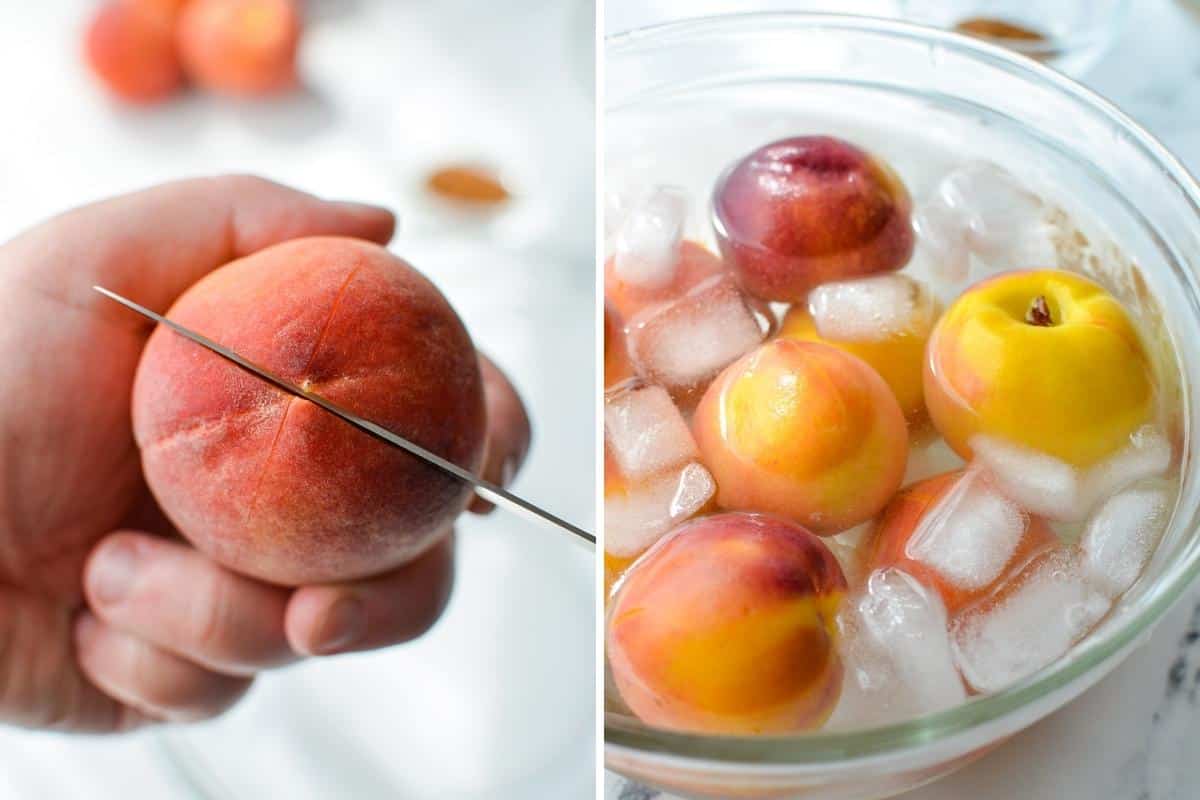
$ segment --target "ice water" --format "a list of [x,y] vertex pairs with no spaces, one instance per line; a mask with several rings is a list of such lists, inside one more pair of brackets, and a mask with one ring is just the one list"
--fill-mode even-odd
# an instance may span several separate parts
[[[795,728],[853,729],[932,713],[1023,682],[1071,653],[1139,584],[1170,521],[1179,492],[1181,399],[1175,355],[1154,302],[1106,215],[1113,207],[1073,188],[1057,162],[1025,158],[1020,133],[995,120],[935,123],[936,114],[910,99],[879,96],[876,102],[848,102],[844,94],[870,91],[818,85],[709,88],[609,114],[606,231],[610,262],[661,287],[672,281],[667,254],[683,240],[702,246],[728,263],[732,256],[712,196],[738,160],[773,140],[825,134],[853,143],[895,171],[911,198],[912,253],[901,270],[820,282],[801,299],[768,302],[743,282],[709,276],[623,318],[624,346],[633,357],[609,400],[609,477],[644,487],[655,500],[636,507],[619,491],[606,506],[609,557],[628,581],[685,520],[725,511],[777,513],[743,498],[774,498],[767,489],[733,497],[721,477],[730,467],[709,463],[683,431],[698,431],[705,395],[742,356],[788,332],[791,316],[804,316],[815,335],[868,347],[903,336],[926,336],[939,315],[980,282],[1021,268],[1055,268],[1097,282],[1125,311],[1144,350],[1154,394],[1150,410],[1119,446],[1082,464],[1005,436],[977,433],[956,453],[926,414],[906,415],[909,444],[898,496],[914,488],[912,501],[921,511],[905,541],[882,564],[891,506],[843,530],[818,530],[847,581],[830,638],[841,675],[829,713]],[[658,386],[656,418],[631,429],[620,398]],[[1027,310],[1030,324],[1066,313],[1052,303]],[[632,712],[610,679],[607,707],[618,714]],[[684,727],[707,732],[718,722],[690,720]],[[644,451],[655,438],[664,438],[662,457]],[[936,493],[931,483],[962,471]],[[656,465],[654,475],[638,473],[644,464]]]

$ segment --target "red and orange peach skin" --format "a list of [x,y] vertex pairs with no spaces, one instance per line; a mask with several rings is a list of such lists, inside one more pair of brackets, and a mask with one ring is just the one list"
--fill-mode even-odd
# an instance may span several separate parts
[[771,301],[802,302],[811,289],[823,283],[900,269],[910,258],[914,247],[910,197],[900,178],[883,162],[849,142],[828,136],[801,136],[773,142],[754,151],[735,164],[715,187],[713,202],[716,231],[723,256],[749,293]]
[[[161,326],[150,338],[139,363],[132,400],[134,431],[148,485],[170,520],[200,549],[238,572],[285,585],[349,579],[384,571],[414,558],[442,537],[470,498],[470,488],[408,454],[380,442],[304,400],[291,397]],[[478,470],[484,444],[485,410],[478,360],[467,330],[439,291],[412,267],[375,244],[345,238],[321,237],[292,240],[231,263],[203,278],[175,303],[168,316],[286,378],[405,436],[471,471]]]
[[723,271],[724,266],[719,258],[701,244],[685,239],[681,244],[673,280],[663,286],[645,287],[625,281],[617,274],[612,256],[606,261],[604,278],[606,299],[618,316],[628,320],[647,307],[678,298],[704,280]]
[[614,680],[626,705],[646,724],[685,731],[730,734],[786,733],[818,727],[831,713],[841,690],[842,669],[836,646],[836,613],[847,587],[838,563],[820,539],[793,522],[762,514],[727,513],[697,519],[682,525],[649,550],[628,570],[610,607],[607,628],[608,657]]
[[300,12],[295,0],[189,0],[179,16],[177,30],[178,46],[186,73],[196,84],[213,91],[234,95],[255,96],[276,93],[293,87],[297,82],[295,60],[302,27]]
[[707,389],[693,417],[693,431],[703,459],[718,484],[717,503],[724,508],[775,513],[797,521],[819,535],[831,535],[873,518],[899,487],[908,458],[907,424],[892,392],[876,371],[857,357],[826,344],[776,338],[730,365]]
[[604,307],[604,327],[603,331],[604,359],[604,388],[606,389],[633,377],[634,371],[628,350],[628,344],[623,322],[607,300]]
[[98,9],[85,34],[85,57],[92,71],[113,95],[128,103],[147,104],[162,100],[176,92],[183,84],[183,75],[175,45],[171,15],[153,4],[132,2],[128,0],[109,0]]

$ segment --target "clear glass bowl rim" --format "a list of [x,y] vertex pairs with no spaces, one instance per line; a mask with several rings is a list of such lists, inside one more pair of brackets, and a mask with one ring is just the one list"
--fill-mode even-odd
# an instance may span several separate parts
[[[605,713],[605,746],[670,758],[781,768],[820,765],[892,755],[911,748],[943,741],[1026,708],[1081,678],[1133,644],[1163,616],[1200,573],[1200,548],[1193,547],[1186,558],[1172,565],[1148,588],[1141,608],[1102,640],[1090,642],[1076,657],[1058,662],[1015,686],[947,710],[880,727],[844,732],[816,732],[787,736],[724,736],[683,733],[650,727],[611,713]],[[805,12],[752,12],[693,18],[648,26],[606,36],[605,44],[606,61],[698,35],[762,29],[830,29],[865,32],[937,45],[1050,85],[1114,124],[1181,190],[1200,226],[1200,187],[1185,167],[1157,140],[1106,99],[1051,68],[986,41],[940,29],[888,18]],[[1179,508],[1172,521],[1172,528],[1194,530],[1200,527],[1200,508]],[[1196,284],[1179,263],[1169,261],[1175,278],[1190,288],[1189,307],[1200,317]],[[1183,417],[1190,420],[1191,390],[1185,383]],[[606,114],[639,100],[636,95],[615,106],[606,104]],[[1192,433],[1188,430],[1183,463],[1186,469]]]

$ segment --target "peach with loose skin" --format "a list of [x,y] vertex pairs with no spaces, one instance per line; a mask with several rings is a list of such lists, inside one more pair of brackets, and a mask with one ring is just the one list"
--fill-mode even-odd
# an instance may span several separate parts
[[900,486],[907,460],[908,440],[906,421],[891,390],[875,370],[857,357],[826,344],[776,338],[729,366],[708,388],[695,411],[692,428],[704,462],[718,484],[717,503],[726,509],[773,512],[797,521],[819,535],[831,535],[868,520],[877,513]]
[[909,260],[915,244],[911,223],[911,200],[901,179],[882,161],[847,141],[828,136],[800,136],[773,142],[754,151],[735,164],[715,187],[713,202],[715,225],[722,255],[750,293],[770,301],[801,302],[816,285],[900,269]]
[[949,445],[966,460],[971,458],[970,438],[983,433],[1050,455],[1077,467],[1088,467],[1128,445],[1131,434],[1150,420],[1155,408],[1155,376],[1140,335],[1123,306],[1100,285],[1080,275],[1060,270],[1024,270],[1003,273],[980,282],[963,293],[944,313],[930,336],[923,376],[926,404],[932,421]]
[[820,539],[794,522],[759,514],[729,513],[695,519],[676,529],[640,558],[626,574],[610,607],[607,629],[607,650],[613,677],[624,702],[646,724],[679,730],[723,734],[787,733],[819,727],[838,701],[843,671],[836,649],[836,613],[847,587],[837,561]]

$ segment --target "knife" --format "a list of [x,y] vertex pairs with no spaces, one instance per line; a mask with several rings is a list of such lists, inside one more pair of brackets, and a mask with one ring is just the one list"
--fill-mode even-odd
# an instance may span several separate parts
[[450,475],[472,486],[477,494],[486,500],[561,531],[572,533],[576,540],[595,546],[595,535],[520,497],[482,478],[413,442],[405,437],[358,415],[315,393],[302,388],[239,355],[231,350],[117,293],[99,286],[93,286],[94,290],[133,311],[168,328],[290,395],[309,401],[354,427],[383,442],[403,450]]

